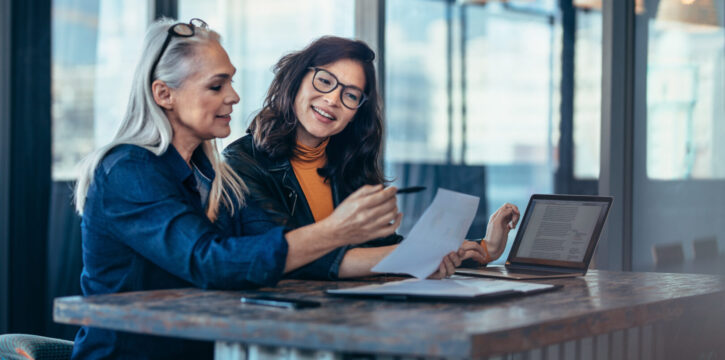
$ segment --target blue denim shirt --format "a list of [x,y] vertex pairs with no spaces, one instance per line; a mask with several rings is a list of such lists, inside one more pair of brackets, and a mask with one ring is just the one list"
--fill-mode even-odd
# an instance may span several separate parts
[[[135,145],[119,145],[106,155],[95,171],[94,178],[87,194],[82,223],[84,269],[81,276],[81,287],[84,295],[91,295],[144,290],[190,287],[222,289],[240,289],[275,285],[283,275],[288,248],[283,227],[275,226],[259,208],[250,204],[231,215],[224,206],[220,206],[218,220],[213,223],[206,218],[193,172],[172,145],[161,157]],[[134,334],[86,327],[82,327],[76,335],[73,358],[210,358],[213,354],[213,343]],[[213,179],[214,171],[201,150],[197,149],[191,160],[207,178]]]

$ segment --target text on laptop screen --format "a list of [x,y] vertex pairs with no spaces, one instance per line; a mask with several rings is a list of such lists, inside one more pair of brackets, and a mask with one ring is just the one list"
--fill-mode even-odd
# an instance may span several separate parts
[[587,201],[567,201],[534,199],[532,203],[532,213],[516,255],[518,257],[578,262],[583,261],[591,238],[601,213],[607,211],[607,204],[603,203]]

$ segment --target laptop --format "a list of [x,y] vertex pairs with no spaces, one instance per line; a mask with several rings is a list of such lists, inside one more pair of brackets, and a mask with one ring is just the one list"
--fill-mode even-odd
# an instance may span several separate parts
[[556,278],[582,276],[586,273],[612,204],[613,197],[566,195],[548,195],[536,194],[531,197],[520,223],[520,227],[506,262],[504,266],[489,266],[481,268],[458,268],[456,274],[471,276],[493,277],[518,280]]

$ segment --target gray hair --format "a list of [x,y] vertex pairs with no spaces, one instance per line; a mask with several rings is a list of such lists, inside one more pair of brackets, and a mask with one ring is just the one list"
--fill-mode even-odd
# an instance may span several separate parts
[[[82,215],[88,190],[93,180],[95,169],[107,153],[116,146],[123,144],[130,144],[142,147],[158,156],[165,153],[173,138],[173,130],[165,114],[155,101],[149,81],[151,68],[160,51],[169,29],[176,21],[169,19],[162,19],[151,24],[146,34],[141,58],[136,68],[126,112],[122,122],[112,141],[88,155],[79,166],[79,177],[76,184],[75,195],[75,204],[77,212]],[[193,75],[196,47],[211,42],[219,42],[220,35],[214,31],[196,27],[194,37],[173,37],[151,78],[161,80],[171,88],[179,88],[186,79]],[[244,206],[244,195],[248,190],[242,179],[223,161],[218,151],[215,140],[205,140],[200,146],[210,162],[216,174],[211,187],[206,215],[212,222],[216,220],[220,204],[223,204],[233,215],[235,206]]]

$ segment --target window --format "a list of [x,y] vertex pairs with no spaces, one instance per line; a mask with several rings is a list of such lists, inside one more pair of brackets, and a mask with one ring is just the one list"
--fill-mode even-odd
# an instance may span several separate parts
[[558,88],[558,80],[553,78],[554,66],[560,62],[554,50],[555,30],[548,13],[534,14],[491,4],[486,6],[469,6],[465,8],[467,22],[465,30],[466,90],[466,141],[465,164],[501,165],[520,164],[547,166],[552,152],[549,142],[554,105],[552,95]]
[[649,43],[647,58],[647,162],[647,177],[660,180],[695,179],[725,179],[725,147],[722,140],[725,134],[725,81],[725,27],[722,10],[715,9],[717,1],[702,0],[688,4],[684,1],[661,0],[657,9],[649,9],[655,16],[648,21]]
[[385,114],[387,129],[386,150],[385,154],[387,163],[409,162],[418,163],[446,163],[452,134],[449,125],[448,105],[450,100],[447,88],[450,75],[449,66],[446,12],[446,2],[403,0],[386,3],[385,66]]
[[54,180],[67,180],[76,178],[75,169],[80,160],[94,149],[110,141],[125,112],[133,71],[140,55],[142,41],[148,21],[148,3],[144,1],[133,1],[111,0],[95,2],[68,0],[54,0],[52,19],[52,117],[53,157],[52,172]]
[[601,118],[602,58],[602,18],[601,9],[578,8],[576,14],[575,66],[574,93],[573,138],[573,174],[576,179],[598,179],[599,175],[600,155]]

